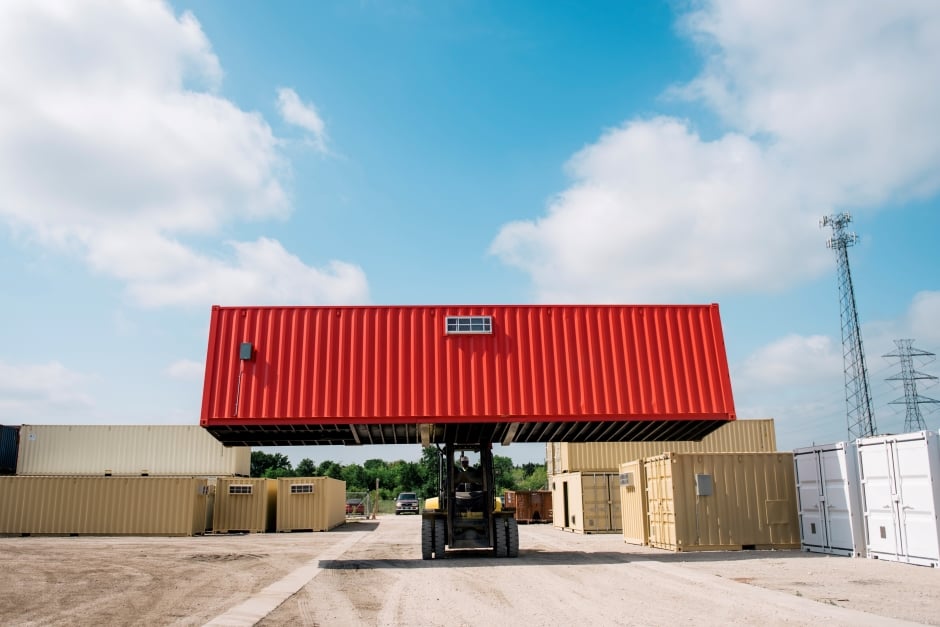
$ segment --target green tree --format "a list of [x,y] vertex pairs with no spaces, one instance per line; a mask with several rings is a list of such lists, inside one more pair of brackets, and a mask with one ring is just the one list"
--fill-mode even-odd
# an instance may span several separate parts
[[514,467],[511,458],[494,454],[493,461],[495,478],[494,481],[497,495],[501,495],[506,490],[516,490],[516,480],[513,474]]
[[319,465],[317,472],[317,476],[329,477],[334,479],[343,480],[342,471],[342,466],[335,462],[334,461],[326,460]]
[[287,477],[296,476],[293,470],[289,468],[278,467],[276,468],[269,468],[265,470],[263,474],[264,478],[275,479],[282,477]]
[[303,477],[307,477],[316,476],[317,470],[316,464],[308,458],[303,458],[298,464],[296,468],[295,467],[296,476]]
[[542,490],[546,489],[548,484],[546,467],[543,465],[541,466],[535,466],[532,472],[524,477],[519,483],[519,489],[524,490]]
[[265,474],[270,470],[275,471],[287,471],[286,474],[281,474],[277,476],[289,476],[293,473],[291,463],[287,457],[280,453],[267,454],[261,451],[252,451],[251,456],[251,470],[250,472],[252,477],[264,477],[269,475]]
[[346,483],[346,491],[366,491],[368,487],[367,484],[368,480],[365,472],[362,466],[354,463],[343,466],[341,472],[341,477]]
[[415,485],[414,489],[419,492],[419,496],[425,498],[438,496],[439,485],[440,455],[438,449],[433,446],[424,447],[422,451],[422,457],[416,465],[420,483]]

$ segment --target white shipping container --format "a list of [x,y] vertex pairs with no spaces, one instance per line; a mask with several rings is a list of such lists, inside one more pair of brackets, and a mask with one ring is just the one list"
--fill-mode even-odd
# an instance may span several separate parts
[[194,425],[24,425],[20,428],[17,474],[29,476],[75,475],[102,476],[249,476],[251,447],[225,447],[202,427]]
[[938,522],[938,505],[940,501],[940,442],[936,433],[927,430],[906,434],[862,438],[857,441],[858,457],[868,557],[936,567],[940,565],[940,526]]
[[794,459],[798,500],[802,548],[807,551],[850,556],[865,556],[864,520],[862,515],[856,449],[853,443],[840,442],[831,444],[794,449]]

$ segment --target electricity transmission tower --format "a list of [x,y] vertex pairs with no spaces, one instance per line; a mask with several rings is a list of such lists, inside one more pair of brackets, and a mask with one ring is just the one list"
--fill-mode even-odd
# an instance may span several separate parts
[[846,399],[848,435],[850,440],[877,434],[872,406],[871,394],[861,335],[849,262],[847,248],[855,244],[858,238],[855,233],[846,231],[846,227],[851,220],[850,214],[843,213],[824,217],[820,221],[820,228],[831,227],[832,235],[827,242],[827,246],[836,252],[837,261],[841,311],[841,321]]
[[887,358],[898,358],[902,373],[885,379],[889,381],[903,381],[904,396],[889,403],[890,404],[905,404],[906,410],[904,428],[905,432],[926,430],[927,427],[920,410],[920,405],[927,403],[940,403],[940,401],[919,395],[917,389],[917,380],[928,380],[937,381],[938,377],[915,371],[913,360],[915,356],[922,358],[934,357],[935,354],[912,347],[913,339],[896,339],[895,342],[897,349],[883,356]]

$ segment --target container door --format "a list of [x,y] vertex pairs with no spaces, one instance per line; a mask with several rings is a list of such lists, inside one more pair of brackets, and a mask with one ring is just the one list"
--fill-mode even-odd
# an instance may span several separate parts
[[935,561],[940,559],[940,548],[938,544],[937,516],[930,465],[929,451],[926,440],[918,439],[894,441],[895,454],[894,458],[897,475],[897,503],[902,554],[907,556],[914,561]]
[[672,549],[676,548],[676,526],[672,488],[672,477],[666,473],[669,469],[669,462],[660,460],[646,465],[649,526],[649,541],[651,546]]
[[609,501],[608,513],[609,529],[613,531],[618,530],[622,530],[622,523],[621,496],[619,482],[619,474],[607,474],[608,495]]
[[838,448],[830,450],[821,450],[819,455],[822,480],[823,501],[826,517],[826,526],[828,537],[828,547],[835,549],[854,552],[853,521],[851,508],[850,481],[846,460],[846,449]]
[[800,512],[801,535],[804,545],[822,548],[828,548],[829,544],[824,513],[825,509],[825,499],[823,493],[823,481],[821,480],[819,450],[806,453],[801,453],[794,456],[795,468]]
[[608,483],[606,475],[600,474],[583,474],[583,503],[584,531],[611,531],[610,516],[610,497]]
[[892,457],[893,448],[889,442],[881,442],[859,446],[858,450],[867,532],[867,544],[869,551],[898,559],[901,552],[896,505],[896,491],[894,487],[894,465]]

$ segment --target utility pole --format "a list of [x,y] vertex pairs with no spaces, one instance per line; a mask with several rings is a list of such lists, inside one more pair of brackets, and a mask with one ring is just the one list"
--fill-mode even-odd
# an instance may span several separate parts
[[897,350],[883,356],[887,358],[897,358],[901,367],[901,373],[886,379],[888,381],[903,381],[904,396],[889,403],[890,404],[904,404],[906,408],[904,428],[905,432],[910,432],[926,430],[927,427],[920,409],[920,404],[935,403],[940,403],[940,401],[917,394],[917,380],[928,380],[937,381],[938,377],[919,372],[914,369],[913,357],[917,356],[921,358],[936,357],[933,353],[914,348],[912,339],[895,339]]
[[833,235],[827,240],[827,246],[836,252],[839,284],[841,325],[843,352],[848,436],[850,440],[877,434],[871,399],[871,394],[849,262],[847,249],[856,243],[858,238],[855,233],[846,231],[846,227],[851,220],[849,212],[823,217],[820,221],[820,228],[831,227]]

